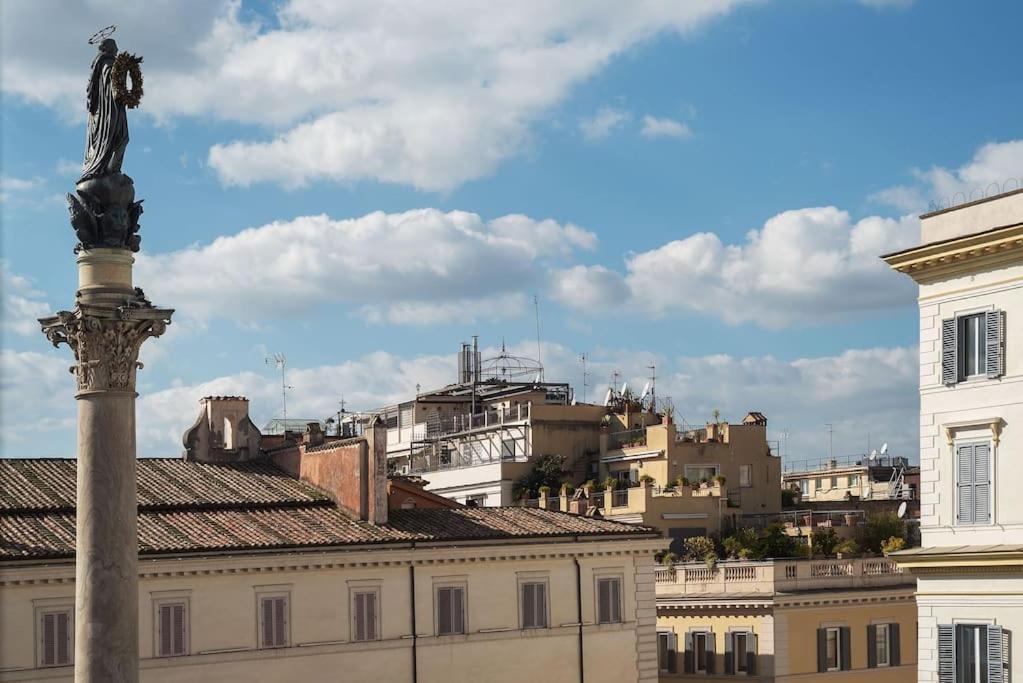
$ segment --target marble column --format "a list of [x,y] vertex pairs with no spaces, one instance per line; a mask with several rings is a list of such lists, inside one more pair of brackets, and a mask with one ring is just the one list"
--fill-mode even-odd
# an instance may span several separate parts
[[174,311],[154,307],[132,283],[133,254],[126,248],[94,248],[78,253],[79,285],[74,309],[40,320],[45,334],[55,346],[65,342],[73,351],[76,363],[71,369],[77,378],[78,431],[75,620],[75,679],[78,683],[105,681],[138,681],[138,628],[137,529],[135,385],[139,348],[147,338],[162,335]]

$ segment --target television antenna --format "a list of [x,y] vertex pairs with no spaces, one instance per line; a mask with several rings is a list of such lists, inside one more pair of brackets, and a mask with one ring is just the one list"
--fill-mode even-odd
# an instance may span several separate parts
[[585,352],[580,355],[579,360],[582,366],[582,403],[586,403],[588,384],[589,373],[587,371],[588,354]]
[[651,365],[646,367],[651,371],[649,387],[650,386],[649,392],[650,398],[650,409],[652,413],[656,408],[656,365]]
[[536,325],[537,351],[537,363],[539,367],[538,377],[541,382],[543,379],[543,370],[541,350],[541,334],[540,311],[538,295],[533,295]]
[[265,362],[268,365],[274,365],[281,375],[282,405],[282,409],[284,425],[285,432],[287,428],[287,391],[294,388],[286,383],[286,369],[287,361],[286,356],[282,353],[275,353],[271,356],[266,357]]
[[829,437],[829,460],[833,458],[833,423],[826,423],[826,425]]

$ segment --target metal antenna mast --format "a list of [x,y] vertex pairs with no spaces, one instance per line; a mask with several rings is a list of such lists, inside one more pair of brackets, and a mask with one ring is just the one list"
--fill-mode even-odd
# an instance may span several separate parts
[[265,359],[266,364],[275,366],[280,371],[281,375],[282,403],[284,426],[284,430],[287,431],[287,407],[286,402],[288,389],[294,388],[286,384],[286,367],[287,361],[286,356],[282,353],[276,353]]
[[612,388],[616,394],[618,391],[618,381],[620,377],[620,373],[616,368],[612,373]]
[[651,412],[656,410],[656,365],[646,366],[651,372],[651,390]]
[[833,458],[833,423],[828,423],[824,426],[826,426],[828,430],[829,440],[829,460]]
[[534,303],[536,323],[537,349],[537,361],[540,367],[540,375],[542,381],[543,379],[543,370],[541,352],[541,335],[540,316],[538,295],[533,295]]
[[586,404],[587,390],[589,386],[588,381],[589,374],[587,371],[588,354],[584,352],[581,354],[579,359],[582,365],[582,402]]

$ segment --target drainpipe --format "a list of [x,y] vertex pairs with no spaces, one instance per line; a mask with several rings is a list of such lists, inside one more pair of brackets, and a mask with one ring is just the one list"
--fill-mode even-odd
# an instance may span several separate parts
[[416,588],[414,564],[410,564],[410,603],[412,644],[411,655],[412,683],[417,683],[418,678],[417,663],[417,630],[416,607]]
[[[581,577],[581,567],[578,558],[574,558],[576,578],[578,635],[578,657],[579,683],[584,683],[585,679],[584,668],[584,651],[583,647],[584,641],[582,600]],[[576,540],[578,543],[578,536]]]

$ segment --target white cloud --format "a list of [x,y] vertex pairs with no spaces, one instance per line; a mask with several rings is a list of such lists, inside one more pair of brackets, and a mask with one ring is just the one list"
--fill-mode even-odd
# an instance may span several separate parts
[[74,161],[65,158],[61,158],[57,161],[55,169],[58,175],[69,178],[76,178],[80,177],[82,170],[82,163]]
[[0,349],[0,428],[4,437],[0,440],[4,457],[25,456],[54,456],[73,455],[72,451],[63,450],[74,447],[75,414],[74,379],[69,369],[73,362],[69,354],[62,354],[57,351],[46,353]]
[[[626,275],[618,276],[604,268],[576,269],[556,274],[553,287],[559,301],[583,310],[593,307],[593,299],[581,285],[586,282],[603,292],[602,301],[609,307],[613,293],[621,294],[618,302],[656,316],[691,310],[712,314],[730,323],[753,322],[773,329],[793,324],[811,324],[837,319],[852,312],[906,305],[913,301],[912,283],[891,272],[877,256],[914,243],[919,223],[912,217],[894,219],[872,216],[853,223],[848,213],[832,206],[787,211],[770,218],[761,229],[749,231],[743,244],[726,244],[714,233],[701,232],[654,249],[626,256]],[[616,280],[624,276],[625,289]]]
[[630,118],[629,112],[618,108],[605,106],[601,108],[591,117],[580,119],[579,126],[584,138],[589,141],[596,141],[605,138],[614,130],[625,124]]
[[539,282],[549,266],[581,249],[595,248],[597,236],[575,225],[511,214],[486,222],[474,213],[420,209],[397,214],[373,213],[356,219],[333,220],[322,214],[257,227],[168,254],[138,254],[137,280],[144,283],[152,301],[171,302],[187,314],[202,320],[217,316],[249,324],[283,312],[295,313],[328,301],[359,305],[363,316],[374,322],[449,322],[462,313],[485,315],[491,305],[512,307],[510,311],[496,311],[497,316],[522,311],[522,291]]
[[54,313],[45,299],[45,294],[33,288],[29,280],[10,271],[6,263],[0,261],[0,284],[2,288],[0,295],[0,306],[2,310],[0,317],[0,328],[22,335],[40,334],[38,318]]
[[[141,110],[162,119],[185,115],[264,125],[268,133],[212,146],[207,161],[225,183],[244,185],[266,181],[293,187],[316,181],[380,180],[440,191],[491,173],[503,160],[529,147],[531,125],[563,101],[574,86],[593,76],[622,52],[661,33],[688,34],[746,0],[727,0],[558,3],[535,0],[484,6],[469,0],[411,4],[398,0],[351,4],[316,0],[292,0],[270,7],[275,16],[261,23],[237,2],[150,3],[117,9],[121,48],[145,54],[147,92]],[[29,3],[3,3],[2,80],[5,92],[79,116],[90,51],[80,32],[82,26],[103,26],[112,15],[103,2],[72,6],[42,0]],[[59,27],[49,18],[60,12]]]
[[38,188],[43,184],[44,179],[40,177],[26,178],[21,178],[3,175],[5,176],[0,176],[0,203],[7,203],[14,197]]
[[905,9],[910,7],[914,4],[915,0],[857,0],[863,5],[876,9]]
[[915,182],[908,185],[899,185],[887,188],[871,195],[870,200],[892,206],[903,212],[916,212],[945,207],[1023,187],[1023,140],[1012,141],[988,143],[980,147],[969,162],[955,169],[934,166],[927,170],[911,169]]
[[628,297],[628,289],[621,275],[601,265],[588,266],[578,265],[569,268],[555,271],[552,275],[551,294],[555,300],[568,305],[585,311],[590,314],[598,314],[604,310],[615,307]]
[[693,133],[689,126],[683,122],[668,118],[660,118],[647,115],[642,118],[641,134],[645,137],[651,138],[664,137],[670,137],[680,139],[684,139],[692,137]]

